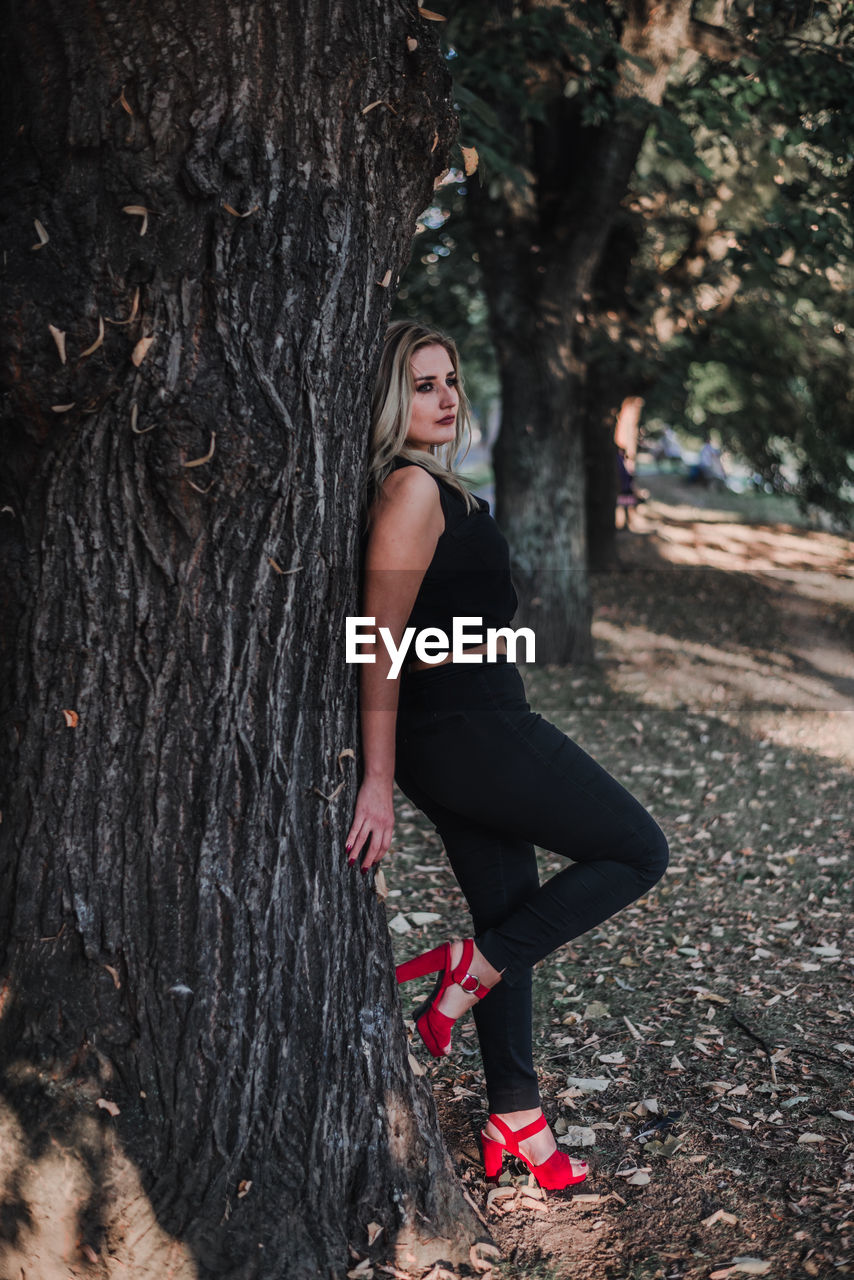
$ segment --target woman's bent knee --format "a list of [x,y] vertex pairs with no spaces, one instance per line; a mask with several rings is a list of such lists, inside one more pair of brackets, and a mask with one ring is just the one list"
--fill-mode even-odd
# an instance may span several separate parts
[[669,864],[669,848],[667,840],[664,834],[655,822],[650,817],[650,829],[647,836],[646,845],[646,855],[642,869],[642,873],[650,888],[662,878]]

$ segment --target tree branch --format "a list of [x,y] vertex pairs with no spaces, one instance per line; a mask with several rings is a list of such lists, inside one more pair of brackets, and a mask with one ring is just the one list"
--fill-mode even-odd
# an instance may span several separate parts
[[715,26],[693,18],[688,24],[687,31],[688,47],[702,55],[718,61],[732,61],[747,51],[747,47],[742,40],[723,27]]

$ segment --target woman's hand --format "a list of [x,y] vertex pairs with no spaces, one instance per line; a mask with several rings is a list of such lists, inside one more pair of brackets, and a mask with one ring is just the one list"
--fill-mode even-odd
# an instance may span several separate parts
[[377,779],[366,778],[361,785],[357,797],[354,819],[346,840],[349,865],[353,865],[364,848],[364,854],[360,869],[364,873],[384,856],[390,848],[394,824],[394,814],[391,783]]

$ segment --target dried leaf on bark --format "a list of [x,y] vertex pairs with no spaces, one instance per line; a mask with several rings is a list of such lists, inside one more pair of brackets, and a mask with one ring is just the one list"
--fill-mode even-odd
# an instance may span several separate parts
[[81,358],[86,358],[92,354],[103,344],[105,333],[104,318],[99,315],[99,328],[98,335],[93,344],[81,353]]
[[389,891],[385,876],[382,868],[377,868],[374,879],[374,891],[381,902],[387,899]]
[[155,340],[155,335],[140,338],[134,348],[131,356],[132,362],[138,368],[146,357],[148,351]]
[[105,322],[118,326],[130,325],[136,317],[138,310],[140,291],[138,286],[134,293],[132,304],[131,313],[129,317],[125,320],[117,320],[107,317]]
[[141,237],[146,234],[148,227],[148,217],[149,211],[147,207],[139,205],[130,205],[122,207],[124,212],[132,216],[139,216],[142,220],[139,233]]
[[[204,455],[198,458],[188,461],[183,464],[185,468],[193,468],[204,464],[211,460],[214,455],[215,448],[216,432],[211,431],[211,440],[208,452]],[[323,797],[328,799],[332,797]]]
[[61,363],[65,365],[67,361],[66,354],[66,333],[53,325],[49,325],[49,331],[55,342],[59,355]]
[[67,727],[76,728],[79,723],[79,718],[78,713],[74,710],[64,708],[62,713],[65,719]]
[[460,146],[464,163],[464,172],[468,177],[477,170],[479,161],[477,149],[473,147]]
[[360,114],[365,115],[380,105],[387,107],[394,115],[398,114],[395,108],[387,101],[382,99],[378,99],[373,101],[362,109]]
[[48,243],[49,237],[44,226],[39,219],[34,219],[34,225],[40,242],[31,246],[31,250],[38,250]]
[[102,1098],[98,1098],[96,1105],[100,1108],[105,1110],[113,1117],[120,1115],[120,1109],[115,1102]]

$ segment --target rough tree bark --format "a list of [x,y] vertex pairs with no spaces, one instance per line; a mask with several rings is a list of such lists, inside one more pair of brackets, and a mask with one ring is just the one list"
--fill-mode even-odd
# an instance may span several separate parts
[[469,195],[501,381],[502,425],[493,450],[497,515],[511,547],[522,621],[536,630],[538,660],[555,663],[587,662],[592,656],[586,517],[583,398],[585,371],[578,331],[579,310],[599,258],[604,230],[625,189],[642,139],[642,130],[627,125],[605,137],[594,131],[574,149],[566,145],[575,108],[565,99],[551,110],[549,126],[537,126],[537,204],[492,199],[474,184]]
[[454,133],[447,83],[432,27],[401,1],[356,7],[337,0],[159,0],[156,5],[21,0],[6,15],[2,56],[3,424],[0,826],[0,1256],[3,1275],[113,1275],[153,1276],[340,1277],[351,1263],[349,1244],[367,1254],[369,1221],[385,1228],[376,1248],[456,1258],[481,1231],[454,1182],[426,1086],[409,1069],[381,905],[342,857],[355,788],[355,683],[343,655],[344,615],[355,611],[358,508],[372,374],[395,280]]
[[632,364],[628,348],[633,318],[629,313],[629,272],[639,244],[642,229],[637,220],[621,212],[613,224],[592,287],[592,297],[585,310],[587,365],[582,410],[586,495],[586,528],[590,570],[594,573],[618,569],[615,507],[618,488],[615,458],[615,428],[621,403],[631,394],[643,394],[644,389]]
[[[514,574],[519,592],[521,620],[536,628],[539,659],[554,662],[585,662],[591,655],[585,477],[586,375],[583,322],[592,282],[601,263],[608,236],[626,192],[646,130],[646,114],[637,104],[660,104],[673,66],[684,49],[699,49],[714,56],[733,56],[729,34],[692,19],[692,0],[630,0],[620,18],[620,45],[632,60],[621,62],[614,92],[617,100],[615,117],[601,125],[585,124],[578,100],[562,93],[568,71],[559,58],[518,69],[542,87],[553,81],[554,91],[544,105],[542,118],[522,122],[485,83],[477,89],[494,110],[531,180],[526,195],[496,178],[490,188],[470,184],[469,205],[480,258],[501,382],[502,426],[494,451],[497,514],[515,555]],[[501,27],[513,21],[515,4],[499,0],[485,21],[486,38],[506,39]],[[526,9],[552,5],[550,0],[528,0]]]

